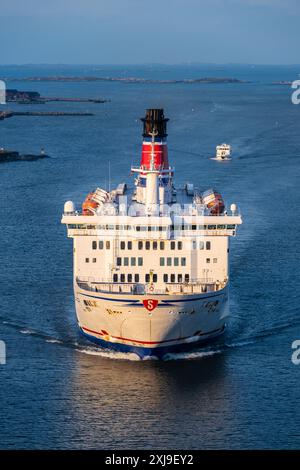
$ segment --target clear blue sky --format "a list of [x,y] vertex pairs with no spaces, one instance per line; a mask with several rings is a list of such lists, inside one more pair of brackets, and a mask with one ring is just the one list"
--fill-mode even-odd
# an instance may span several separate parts
[[201,62],[226,63],[231,62],[265,64],[298,64],[300,60],[299,48],[300,40],[300,0],[0,0],[0,64],[43,63],[87,64],[164,63]]

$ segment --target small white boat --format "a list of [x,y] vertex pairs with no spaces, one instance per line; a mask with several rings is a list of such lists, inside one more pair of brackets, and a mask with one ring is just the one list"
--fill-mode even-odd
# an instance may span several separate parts
[[223,144],[216,146],[216,156],[211,159],[219,161],[224,161],[231,160],[231,146],[227,144],[223,143]]

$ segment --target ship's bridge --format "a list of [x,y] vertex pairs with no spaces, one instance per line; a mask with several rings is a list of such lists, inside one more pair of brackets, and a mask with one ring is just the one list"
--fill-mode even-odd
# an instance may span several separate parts
[[105,236],[144,239],[174,239],[183,237],[212,236],[234,236],[236,233],[236,226],[242,223],[240,214],[224,214],[219,216],[205,215],[193,215],[183,212],[183,215],[155,216],[145,216],[137,215],[131,216],[115,215],[111,216],[107,215],[98,216],[96,215],[92,217],[79,214],[63,214],[62,219],[62,223],[67,225],[68,229],[68,237],[88,235]]
[[236,232],[236,226],[242,223],[240,215],[235,204],[231,205],[229,210],[224,210],[218,214],[212,213],[210,208],[205,205],[200,195],[201,191],[188,183],[178,189],[172,188],[172,201],[164,204],[158,204],[156,213],[147,214],[147,208],[145,203],[137,201],[137,189],[128,187],[123,183],[115,190],[111,191],[105,201],[98,205],[93,215],[88,215],[84,212],[76,211],[74,203],[66,203],[65,210],[61,221],[68,226],[68,233],[70,237],[78,235],[121,236],[128,238],[159,239],[165,239],[181,237],[190,237],[210,235],[219,235],[234,236]]

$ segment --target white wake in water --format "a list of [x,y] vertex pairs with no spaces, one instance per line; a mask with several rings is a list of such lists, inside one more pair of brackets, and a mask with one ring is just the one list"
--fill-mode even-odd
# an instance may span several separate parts
[[[250,336],[242,338],[237,338],[237,341],[228,339],[222,343],[216,344],[213,346],[187,352],[177,353],[168,353],[163,357],[163,361],[190,360],[197,360],[207,358],[215,355],[224,353],[231,349],[243,347],[253,344],[267,337],[280,334],[283,330],[297,326],[300,322],[294,322],[277,325],[272,328],[255,332]],[[20,325],[11,321],[8,321],[0,317],[0,323],[13,328],[22,334],[43,339],[46,343],[58,344],[64,347],[71,348],[80,353],[89,355],[98,356],[104,358],[116,360],[139,361],[155,361],[159,358],[152,356],[141,358],[136,353],[128,353],[115,351],[98,347],[90,347],[79,343],[73,340],[69,341],[57,338],[36,330],[30,329],[24,325]]]
[[220,354],[224,352],[224,350],[220,349],[215,349],[217,350],[205,351],[195,351],[179,353],[170,353],[166,354],[163,358],[164,361],[187,360],[196,360],[207,357],[217,355],[215,354]]
[[179,353],[169,353],[164,356],[163,360],[167,361],[176,360],[196,360],[213,356],[217,354],[221,354],[229,350],[234,348],[238,348],[253,344],[257,342],[257,338],[253,338],[251,339],[246,339],[239,341],[231,343],[226,343],[216,346],[216,350],[212,348],[208,349],[194,350],[194,351]]
[[47,344],[48,343],[52,343],[55,344],[55,343],[59,344],[63,344],[63,341],[53,338],[48,338],[50,339],[46,339]]
[[133,353],[124,353],[111,350],[105,350],[100,348],[79,347],[79,345],[74,349],[78,352],[89,355],[98,356],[110,359],[125,360],[136,361],[140,361],[141,359],[139,356]]

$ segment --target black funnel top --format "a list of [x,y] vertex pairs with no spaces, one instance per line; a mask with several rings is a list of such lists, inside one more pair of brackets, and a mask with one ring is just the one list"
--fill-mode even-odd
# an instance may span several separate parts
[[157,137],[161,137],[162,138],[167,136],[167,126],[166,124],[169,119],[164,117],[164,113],[163,109],[147,109],[145,118],[140,119],[144,123],[143,132],[143,137],[152,137],[151,133],[155,133]]

